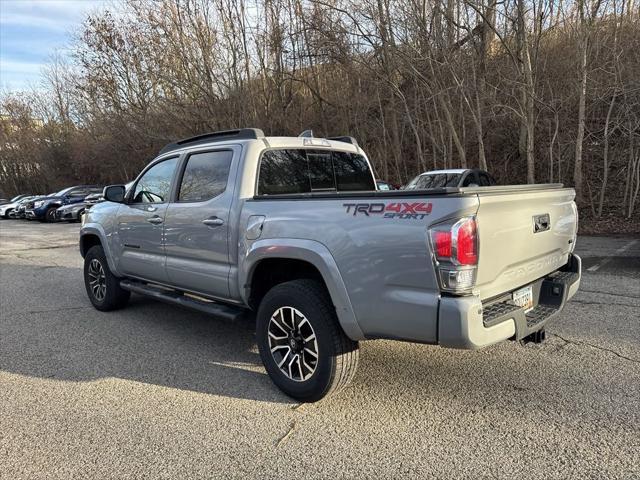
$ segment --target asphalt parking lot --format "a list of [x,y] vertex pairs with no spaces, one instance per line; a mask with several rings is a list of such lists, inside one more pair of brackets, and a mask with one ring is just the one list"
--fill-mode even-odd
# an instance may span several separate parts
[[299,405],[279,392],[262,369],[249,320],[233,324],[134,295],[128,309],[104,314],[92,308],[84,291],[77,243],[78,225],[1,221],[0,226],[0,478],[215,478],[428,478],[640,478],[640,239],[625,237],[580,237],[576,248],[585,263],[581,290],[561,315],[547,328],[548,340],[544,345],[505,343],[477,352],[448,350],[437,347],[386,341],[364,342],[356,382],[339,395],[316,404]]

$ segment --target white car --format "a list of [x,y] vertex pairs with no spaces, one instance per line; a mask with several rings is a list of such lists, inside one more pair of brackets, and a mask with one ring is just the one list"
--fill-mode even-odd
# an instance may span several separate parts
[[459,187],[484,186],[491,186],[496,185],[495,179],[485,171],[480,169],[448,169],[444,170],[437,170],[425,172],[417,176],[406,185],[403,189],[413,189],[418,190],[434,188]]
[[13,198],[7,203],[0,206],[0,218],[8,219],[10,213],[17,205],[19,201],[30,195],[25,194],[17,196]]

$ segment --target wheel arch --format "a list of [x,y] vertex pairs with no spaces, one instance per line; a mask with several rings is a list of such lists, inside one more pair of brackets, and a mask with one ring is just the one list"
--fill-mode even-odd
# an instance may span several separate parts
[[80,252],[83,258],[85,257],[90,248],[97,245],[102,246],[101,238],[97,234],[93,233],[86,233],[88,234],[81,235],[79,244]]
[[119,276],[111,251],[109,243],[106,240],[106,235],[97,227],[84,225],[80,232],[79,247],[82,257],[84,258],[89,249],[96,245],[102,246],[110,269],[114,275]]
[[241,294],[246,304],[256,308],[260,301],[269,289],[281,283],[302,278],[309,278],[317,280],[325,286],[335,308],[340,325],[347,336],[356,341],[366,339],[358,323],[350,301],[346,287],[333,257],[325,246],[313,240],[296,239],[276,240],[263,240],[255,242],[247,253],[241,271],[240,285],[245,286],[241,290]]

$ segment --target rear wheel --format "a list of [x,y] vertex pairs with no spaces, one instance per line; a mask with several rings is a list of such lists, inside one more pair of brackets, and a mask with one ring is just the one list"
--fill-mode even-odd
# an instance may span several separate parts
[[309,402],[317,401],[330,394],[339,391],[351,381],[356,372],[358,360],[358,344],[347,337],[339,325],[333,305],[325,288],[316,281],[304,279],[291,281],[275,286],[266,294],[260,305],[257,316],[257,341],[261,357],[267,371],[273,382],[286,394],[298,400]]
[[130,292],[120,287],[120,279],[110,271],[102,246],[97,245],[90,248],[85,256],[84,263],[84,278],[86,291],[91,302],[96,309],[103,311],[109,311],[118,309],[124,307],[127,303],[130,297]]

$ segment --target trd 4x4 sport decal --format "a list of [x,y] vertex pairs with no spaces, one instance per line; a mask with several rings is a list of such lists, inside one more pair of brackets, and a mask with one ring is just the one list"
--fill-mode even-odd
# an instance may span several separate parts
[[388,204],[382,203],[346,203],[342,205],[346,208],[346,213],[351,214],[354,216],[362,214],[367,216],[374,215],[381,215],[385,218],[416,219],[422,219],[432,212],[432,203],[417,202],[407,203],[402,203],[392,203]]

